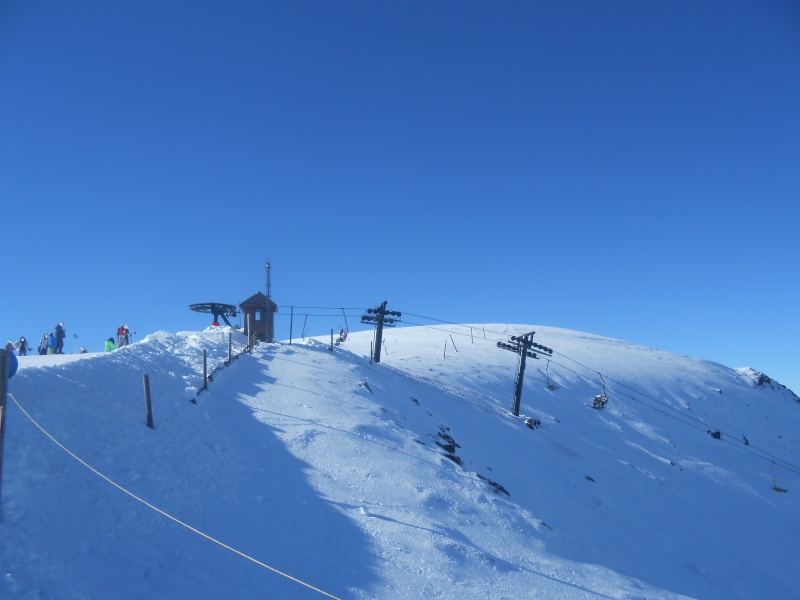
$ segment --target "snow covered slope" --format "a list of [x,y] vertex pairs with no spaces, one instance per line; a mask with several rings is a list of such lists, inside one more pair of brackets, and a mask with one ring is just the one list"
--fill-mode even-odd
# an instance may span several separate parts
[[[381,364],[369,363],[372,332],[357,333],[332,350],[326,338],[262,346],[217,372],[202,394],[202,349],[207,349],[211,371],[226,361],[229,332],[237,353],[244,340],[224,327],[197,333],[157,333],[110,354],[20,358],[20,370],[10,382],[0,531],[1,597],[6,598],[669,598],[798,598],[800,587],[793,568],[800,546],[798,521],[800,404],[793,393],[761,374],[582,333],[537,326],[476,325],[386,330]],[[535,330],[535,341],[555,350],[551,359],[528,359],[520,417],[510,415],[518,357],[496,343]],[[142,375],[150,379],[155,429],[146,428]],[[602,392],[610,399],[602,411],[586,406]]]

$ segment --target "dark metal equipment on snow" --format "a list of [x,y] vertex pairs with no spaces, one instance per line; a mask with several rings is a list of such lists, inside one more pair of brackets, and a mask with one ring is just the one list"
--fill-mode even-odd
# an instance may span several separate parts
[[232,326],[227,317],[235,318],[237,315],[237,310],[235,305],[211,302],[209,303],[197,303],[189,306],[190,310],[203,313],[209,313],[213,315],[213,324],[218,325],[219,323],[219,318],[222,318],[226,325]]

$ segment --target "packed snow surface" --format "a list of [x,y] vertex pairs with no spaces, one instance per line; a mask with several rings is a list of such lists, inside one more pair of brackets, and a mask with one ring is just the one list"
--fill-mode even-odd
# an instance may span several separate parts
[[[239,331],[215,327],[202,332],[158,333],[108,354],[19,357],[19,370],[9,383],[5,428],[0,531],[0,597],[8,599],[277,598],[428,599],[606,598],[799,599],[796,559],[800,554],[800,405],[795,394],[765,375],[584,333],[524,324],[385,329],[380,364],[370,360],[373,332],[352,333],[340,346],[325,338],[285,341],[242,353],[246,341]],[[554,354],[527,358],[519,417],[510,414],[520,356],[496,345],[529,332]],[[146,427],[145,374],[149,382],[154,428]],[[601,410],[590,407],[597,394],[609,399]],[[211,380],[203,391],[203,350]]]

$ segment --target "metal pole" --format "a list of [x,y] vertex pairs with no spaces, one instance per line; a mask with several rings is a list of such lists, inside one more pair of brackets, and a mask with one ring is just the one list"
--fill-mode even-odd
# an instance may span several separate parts
[[380,306],[378,310],[376,333],[375,351],[374,362],[376,363],[380,363],[383,327],[387,301],[384,301]]
[[266,262],[266,285],[267,299],[269,300],[271,297],[271,265],[268,259]]
[[519,412],[524,374],[526,363],[526,359],[528,351],[531,347],[534,333],[532,332],[518,339],[520,358],[520,365],[515,390],[514,405],[513,403],[512,412],[514,416],[519,416]]
[[266,343],[273,343],[274,334],[273,330],[274,328],[271,295],[271,265],[268,259],[266,265],[266,280],[267,304],[265,318],[267,319],[266,328]]
[[143,377],[143,382],[145,398],[146,410],[147,425],[149,428],[154,429],[153,417],[152,410],[150,389],[149,380],[149,375],[145,374]]
[[[9,364],[8,352],[5,350],[0,350],[0,498],[2,498],[2,482],[3,460],[3,453],[5,429],[6,407],[7,386],[8,382]],[[0,510],[0,516],[2,515]]]
[[233,333],[229,332],[228,341],[228,359],[227,364],[230,365],[232,361],[232,334]]
[[520,406],[524,373],[526,362],[526,347],[522,345],[520,355],[521,357],[519,369],[516,382],[514,400],[512,408],[512,412],[514,416],[519,416],[519,412]]
[[293,344],[292,343],[293,323],[293,304],[290,309],[290,326],[289,345]]
[[331,329],[330,338],[330,345],[329,349],[332,353],[333,351],[333,329]]

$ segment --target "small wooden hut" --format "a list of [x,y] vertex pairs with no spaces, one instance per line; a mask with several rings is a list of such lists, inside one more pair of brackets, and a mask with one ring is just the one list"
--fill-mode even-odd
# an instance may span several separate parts
[[241,311],[244,315],[246,334],[251,341],[254,338],[260,341],[270,343],[274,341],[274,313],[278,312],[278,306],[262,292],[258,292],[240,304]]

